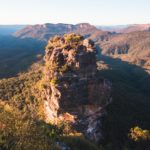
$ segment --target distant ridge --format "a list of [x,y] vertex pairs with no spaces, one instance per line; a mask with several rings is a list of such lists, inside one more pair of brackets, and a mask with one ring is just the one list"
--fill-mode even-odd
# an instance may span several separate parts
[[150,24],[133,24],[129,25],[120,25],[106,26],[97,26],[97,28],[103,30],[103,31],[107,31],[119,33],[127,33],[139,31],[149,31],[150,29]]
[[99,42],[102,49],[102,53],[105,55],[108,55],[113,57],[122,59],[122,60],[130,62],[134,64],[136,64],[147,69],[148,72],[150,72],[150,32],[146,31],[133,31],[135,32],[126,33],[115,35],[110,37],[108,41],[101,42],[101,41]]
[[42,40],[46,40],[46,42],[49,38],[54,36],[55,35],[61,35],[66,33],[73,32],[82,34],[98,30],[96,27],[87,23],[82,23],[74,25],[70,24],[66,24],[60,23],[57,24],[47,23],[45,24],[31,25],[24,28],[18,31],[14,34],[15,37],[24,38],[32,38]]
[[127,27],[127,28],[120,30],[121,33],[128,33],[138,31],[150,31],[150,24],[135,24],[133,25]]

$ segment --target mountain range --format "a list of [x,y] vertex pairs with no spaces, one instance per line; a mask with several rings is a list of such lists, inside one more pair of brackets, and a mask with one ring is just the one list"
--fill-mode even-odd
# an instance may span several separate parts
[[19,38],[33,38],[41,40],[46,40],[46,41],[51,37],[55,36],[56,35],[63,35],[63,34],[71,32],[83,34],[90,32],[91,34],[91,32],[96,30],[96,27],[91,25],[87,23],[83,23],[75,25],[69,24],[61,24],[63,23],[55,24],[48,23],[46,24],[38,25],[28,26],[21,30],[18,31],[13,35]]
[[149,31],[150,29],[150,24],[132,24],[130,25],[121,25],[107,26],[97,26],[97,28],[102,30],[107,31],[121,33],[128,33],[138,31]]
[[115,58],[119,58],[123,60],[137,65],[143,67],[149,71],[150,71],[150,32],[146,31],[138,31],[134,32],[115,35],[110,37],[108,41],[104,41],[104,42],[99,41],[100,46],[104,55],[110,56]]
[[150,24],[134,24],[136,25],[131,25],[126,28],[123,29],[118,31],[119,32],[124,33],[128,33],[138,31],[150,31]]

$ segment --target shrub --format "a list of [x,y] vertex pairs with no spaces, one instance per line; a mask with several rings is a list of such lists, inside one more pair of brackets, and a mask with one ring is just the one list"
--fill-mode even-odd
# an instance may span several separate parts
[[58,82],[58,80],[55,76],[53,79],[51,79],[50,83],[55,86],[57,86]]
[[24,119],[20,113],[16,111],[9,111],[7,109],[5,110],[2,105],[0,108],[0,149],[10,150],[22,150],[20,149],[27,150],[52,150],[58,150],[58,149],[55,145],[55,140],[54,135],[56,135],[55,130],[55,128],[42,122],[38,122],[34,120],[29,117],[29,118]]
[[66,34],[65,37],[65,41],[68,43],[72,43],[77,42],[77,43],[81,41],[83,38],[82,36],[74,34],[74,33],[70,34]]
[[62,66],[59,70],[61,73],[65,73],[68,69],[68,65],[66,64]]
[[150,131],[148,130],[144,130],[137,126],[133,128],[132,127],[129,134],[129,138],[135,141],[145,141],[150,140]]

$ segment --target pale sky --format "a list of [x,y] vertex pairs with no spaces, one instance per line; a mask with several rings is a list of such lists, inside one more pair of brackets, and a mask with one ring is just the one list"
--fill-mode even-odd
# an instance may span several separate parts
[[131,24],[135,24],[150,23],[150,0],[0,0],[0,24],[30,24],[53,23],[69,23],[74,24],[83,22],[87,22],[96,25],[104,25]]

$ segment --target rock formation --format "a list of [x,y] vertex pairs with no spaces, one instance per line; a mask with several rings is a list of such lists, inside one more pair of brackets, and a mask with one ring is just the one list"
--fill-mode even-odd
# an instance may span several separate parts
[[62,37],[57,36],[49,40],[48,44],[46,48],[45,61],[44,76],[41,82],[42,82],[43,91],[44,107],[47,122],[62,117],[62,114],[66,113],[69,115],[74,116],[75,120],[74,123],[77,129],[83,133],[89,138],[97,142],[103,138],[101,127],[102,126],[101,119],[106,113],[105,110],[105,106],[110,103],[111,97],[111,83],[107,80],[97,76],[96,55],[96,49],[93,41],[85,39],[82,36],[74,34],[67,34]]

